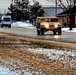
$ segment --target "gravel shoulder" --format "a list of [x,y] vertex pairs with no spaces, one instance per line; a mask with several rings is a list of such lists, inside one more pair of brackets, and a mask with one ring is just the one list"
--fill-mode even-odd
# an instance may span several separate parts
[[[70,57],[72,56],[68,57],[71,58],[72,61],[73,59],[74,58],[73,65],[71,64],[70,59],[69,61],[65,60],[67,62],[63,63],[65,62],[59,60],[51,59],[48,58],[47,54],[39,53],[37,52],[33,52],[32,49],[35,50],[37,50],[37,48],[43,48],[43,50],[46,49],[46,50],[50,49],[54,49],[52,50],[56,49],[60,51],[62,50],[64,51],[68,51],[66,52],[70,51],[73,52],[71,51],[75,52],[74,51],[76,52],[76,44],[69,43],[57,42],[51,41],[41,40],[28,38],[15,36],[10,35],[6,34],[1,34],[0,32],[0,63],[5,66],[10,68],[11,69],[12,67],[12,70],[16,71],[20,74],[17,75],[28,75],[25,73],[27,73],[25,69],[29,68],[28,69],[28,71],[31,72],[31,75],[76,75],[76,57]],[[30,47],[31,51],[29,49]]]

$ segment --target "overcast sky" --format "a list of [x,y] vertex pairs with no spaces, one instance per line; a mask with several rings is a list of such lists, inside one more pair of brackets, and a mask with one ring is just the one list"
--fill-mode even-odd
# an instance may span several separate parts
[[[2,12],[3,14],[4,10],[7,10],[10,5],[10,4],[12,0],[0,0],[0,12]],[[46,0],[36,0],[41,2],[39,3],[44,6],[50,5],[52,3],[50,3]],[[29,0],[31,4],[33,1],[33,0]]]
[[4,10],[8,10],[6,9],[10,6],[11,0],[0,0],[0,12],[4,12]]

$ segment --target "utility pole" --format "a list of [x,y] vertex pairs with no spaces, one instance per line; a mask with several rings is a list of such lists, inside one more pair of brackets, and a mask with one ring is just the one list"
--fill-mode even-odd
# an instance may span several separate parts
[[55,15],[57,15],[57,0],[55,0]]
[[72,6],[71,5],[71,0],[70,1],[70,10]]
[[14,1],[13,3],[14,0],[11,0],[11,7],[12,9],[11,16],[13,20],[13,5]]

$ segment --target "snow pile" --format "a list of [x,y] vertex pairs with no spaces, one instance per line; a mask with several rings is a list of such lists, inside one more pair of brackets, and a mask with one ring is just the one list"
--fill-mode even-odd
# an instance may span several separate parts
[[14,71],[10,70],[10,69],[5,67],[5,66],[0,65],[0,75],[20,75],[20,74]]
[[27,22],[16,21],[18,22],[14,22],[13,21],[12,26],[17,27],[29,28],[34,28],[34,27],[31,23]]
[[[34,25],[30,24],[32,23],[27,22],[17,21],[18,22],[14,22],[13,21],[12,26],[16,27],[29,28],[35,28]],[[62,31],[67,32],[76,32],[76,28],[73,28],[73,30],[69,30],[69,28],[62,28]]]
[[62,28],[62,31],[67,32],[76,32],[76,28],[73,28],[73,30],[68,30],[71,28]]

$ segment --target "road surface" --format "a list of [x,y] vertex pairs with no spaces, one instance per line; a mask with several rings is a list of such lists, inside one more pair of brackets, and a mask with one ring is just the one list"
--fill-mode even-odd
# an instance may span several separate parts
[[46,40],[51,40],[55,41],[64,42],[76,43],[76,33],[70,32],[71,33],[66,32],[62,32],[62,35],[53,35],[53,32],[51,31],[46,32],[45,35],[42,36],[38,35],[37,36],[36,29],[37,28],[30,29],[26,28],[14,27],[10,28],[4,27],[5,28],[0,28],[0,32],[2,33],[6,33],[10,34],[15,35],[26,37],[39,39]]

